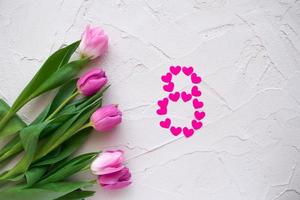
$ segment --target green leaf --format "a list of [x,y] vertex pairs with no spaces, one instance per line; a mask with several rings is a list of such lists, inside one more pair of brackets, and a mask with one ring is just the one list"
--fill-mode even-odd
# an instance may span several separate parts
[[[37,93],[36,90],[42,85],[43,85],[46,81],[47,83],[49,78],[53,77],[53,74],[65,66],[68,62],[71,56],[75,51],[80,43],[80,41],[77,41],[70,45],[57,51],[50,56],[31,80],[16,99],[8,113],[1,119],[0,124],[0,130],[2,130],[19,109],[23,107],[26,103],[40,94],[47,91],[44,87],[44,90]],[[56,86],[60,86],[57,83]],[[70,79],[65,79],[68,80]]]
[[94,153],[89,153],[78,156],[69,161],[66,161],[62,163],[47,174],[45,178],[44,176],[41,181],[38,182],[38,184],[44,184],[61,181],[78,172],[87,168],[98,154],[100,153],[96,152]]
[[29,126],[21,130],[20,135],[21,140],[25,151],[25,153],[23,157],[13,168],[8,171],[7,171],[0,175],[0,180],[8,180],[13,178],[26,171],[32,162],[33,159],[36,151],[39,137],[40,133],[44,130],[48,123],[44,122],[35,125]]
[[21,142],[20,141],[19,136],[17,136],[14,138],[1,149],[0,154],[0,163],[7,160],[9,158],[10,158],[18,153],[23,150],[23,147]]
[[53,150],[57,148],[61,143],[58,145],[54,147],[53,145],[52,147],[53,140],[56,139],[57,138],[54,138],[54,134],[57,137],[59,137],[59,135],[63,135],[73,124],[77,119],[79,116],[78,114],[74,116],[67,121],[61,126],[53,133],[52,133],[50,137],[45,139],[45,143],[41,146],[37,153],[37,154],[34,159],[34,161],[36,161],[40,159],[49,153]]
[[81,188],[83,188],[91,186],[93,184],[90,182],[56,182],[58,183],[53,183],[42,185],[37,185],[33,187],[29,188],[23,187],[25,186],[13,187],[6,189],[0,191],[0,200],[34,200],[32,199],[39,200],[54,200],[58,198],[62,197],[68,194]]
[[78,60],[68,63],[63,67],[59,69],[48,78],[47,81],[45,81],[33,92],[29,98],[32,99],[41,94],[45,92],[53,89],[65,83],[67,79],[68,80],[69,80],[73,78],[79,73],[83,66],[84,66],[90,61],[87,59],[81,59],[83,60]]
[[32,123],[33,124],[38,123],[45,120],[48,116],[58,108],[64,101],[66,99],[70,96],[72,95],[72,94],[76,89],[76,85],[77,79],[72,79],[72,80],[63,85],[56,94],[54,98],[48,105],[41,113]]
[[[77,41],[66,47],[61,49],[60,49],[50,56],[35,75],[31,81],[29,83],[24,89],[18,97],[12,107],[13,111],[15,111],[19,110],[22,106],[35,97],[33,94],[38,88],[46,82],[48,82],[49,78],[53,77],[52,75],[65,66],[68,62],[71,56],[75,51],[79,45],[80,41]],[[64,79],[67,80],[69,79]]]
[[[0,139],[1,139],[14,134],[16,133],[23,128],[26,127],[26,123],[16,115],[6,124],[6,126],[1,130],[0,131]],[[10,108],[8,104],[2,99],[0,99],[0,119],[4,116],[6,115]]]
[[34,167],[38,166],[49,165],[54,164],[68,157],[76,151],[83,143],[87,138],[91,130],[89,129],[84,129],[86,130],[82,130],[81,133],[79,133],[74,136],[68,140],[63,144],[62,145],[58,152],[54,152],[54,154],[49,154],[44,157],[38,162],[33,165]]
[[[44,139],[44,143],[39,149],[35,156],[37,142],[39,137],[44,137],[44,129],[43,127],[40,133],[39,130],[34,130],[35,126],[39,126],[39,124],[35,124],[26,128],[22,130],[22,140],[26,139],[26,134],[30,132],[31,142],[32,151],[26,151],[26,153],[22,160],[11,170],[0,176],[0,180],[3,179],[7,180],[12,178],[16,175],[23,173],[27,170],[32,161],[36,161],[47,155],[49,153],[57,148],[63,143],[75,135],[80,133],[77,131],[87,122],[93,112],[101,105],[103,92],[106,90],[103,90],[95,95],[81,102],[76,106],[71,111],[76,115],[71,117],[60,126],[57,130],[52,133],[50,137]],[[20,151],[20,146],[17,144],[16,148],[13,147],[13,153]],[[52,125],[50,121],[47,125],[47,129]],[[61,112],[65,115],[67,113]],[[55,122],[56,118],[52,120]],[[30,131],[25,132],[29,129]],[[69,109],[69,114],[71,113]],[[34,156],[34,158],[31,157]]]
[[48,168],[44,166],[42,167],[36,167],[32,168],[25,173],[25,175],[27,183],[27,187],[30,187],[31,186],[40,180],[41,177],[46,173],[47,169]]
[[[52,101],[48,105],[39,115],[30,125],[36,124],[43,121],[55,110],[60,106],[65,99],[72,95],[72,94],[76,89],[76,85],[77,79],[73,79],[61,87]],[[0,163],[9,158],[15,155],[21,151],[23,150],[22,144],[21,144],[19,136],[17,136],[14,138],[4,146],[5,147],[0,150]],[[40,137],[52,131],[57,128],[58,124],[52,126],[50,125],[48,126],[46,131],[42,131],[44,132],[40,135]],[[69,118],[71,115],[66,116],[65,114],[64,118],[66,121],[68,116]],[[62,116],[60,119],[60,123],[63,123]],[[1,104],[0,105],[0,111],[1,109]],[[3,128],[6,129],[7,127]],[[58,122],[58,120],[55,121]],[[1,99],[0,102],[1,103]]]
[[92,102],[88,101],[91,100],[89,99],[83,103],[84,105],[87,101],[91,103],[84,106],[86,107],[80,107],[83,105],[81,105],[77,107],[81,110],[78,114],[71,118],[67,121],[58,129],[52,134],[51,135],[39,150],[37,154],[34,159],[35,161],[40,159],[58,147],[67,140],[74,135],[77,134],[81,127],[86,124],[93,112],[101,105],[103,92],[99,92],[98,94],[94,95],[91,99],[96,96],[98,97]]
[[56,199],[57,200],[81,200],[86,198],[89,197],[93,196],[95,193],[95,191],[86,191],[81,190],[77,191],[74,191],[66,195]]

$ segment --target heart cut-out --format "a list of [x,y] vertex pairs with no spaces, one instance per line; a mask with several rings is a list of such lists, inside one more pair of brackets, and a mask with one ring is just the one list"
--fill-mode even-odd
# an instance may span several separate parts
[[181,67],[180,66],[176,66],[175,68],[175,66],[171,66],[170,68],[170,72],[174,74],[175,75],[179,74],[181,70]]
[[164,121],[160,121],[160,125],[163,129],[164,128],[168,129],[170,126],[171,122],[170,118],[166,118]]
[[197,97],[201,96],[201,92],[198,88],[197,86],[193,86],[191,90],[191,94],[196,97]]
[[172,126],[170,129],[171,133],[175,136],[177,136],[182,132],[182,128],[180,127],[176,127]]
[[200,129],[202,126],[202,122],[200,121],[192,120],[192,127],[196,130]]
[[194,69],[193,68],[192,66],[188,67],[183,67],[182,70],[185,75],[188,76],[192,74]]
[[197,76],[197,74],[196,73],[192,73],[191,78],[192,83],[197,84],[201,82],[201,77]]
[[168,84],[163,86],[163,89],[167,92],[172,92],[174,88],[174,83],[173,82],[169,82]]
[[194,115],[197,120],[202,120],[205,116],[205,112],[201,111],[196,111],[195,110]]
[[172,101],[177,102],[180,96],[180,93],[178,92],[174,92],[176,93],[170,93],[169,95],[169,99]]
[[167,114],[167,109],[165,108],[160,108],[156,111],[158,115],[163,115]]
[[187,93],[186,93],[184,90],[181,94],[182,100],[185,102],[189,101],[190,99],[191,101],[192,95]]
[[184,127],[183,130],[183,134],[187,137],[189,137],[193,135],[194,134],[194,130],[192,129],[190,129],[186,127]]
[[169,101],[168,98],[163,98],[162,100],[158,100],[157,104],[162,108],[166,108],[168,104]]
[[170,93],[169,95],[169,99],[174,102],[177,102],[180,96],[180,93],[178,92],[174,92],[176,93]]
[[195,98],[193,101],[193,107],[196,109],[202,108],[204,104],[202,103],[204,102],[200,101],[199,100]]
[[166,73],[165,75],[161,76],[161,80],[164,82],[169,83],[172,79],[172,74],[170,73]]

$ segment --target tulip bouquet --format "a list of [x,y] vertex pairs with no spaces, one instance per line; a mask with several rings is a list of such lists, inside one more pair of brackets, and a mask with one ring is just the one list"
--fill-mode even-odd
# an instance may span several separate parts
[[[8,140],[0,151],[0,163],[1,167],[6,165],[17,156],[21,157],[14,166],[0,174],[0,200],[69,200],[84,199],[93,195],[94,191],[85,190],[96,182],[105,189],[118,189],[129,185],[131,176],[129,169],[124,166],[123,151],[119,150],[99,152],[94,152],[73,156],[87,138],[93,129],[99,132],[108,132],[122,122],[122,114],[116,105],[102,105],[103,94],[108,88],[107,84],[108,80],[104,71],[100,68],[92,68],[78,79],[76,77],[82,69],[93,60],[103,55],[108,47],[108,37],[101,28],[95,28],[87,26],[80,41],[75,42],[53,53],[45,62],[33,78],[19,95],[11,107],[2,99],[0,99],[0,140]],[[38,96],[55,88],[59,88],[53,99],[31,123],[25,123],[16,113],[27,103]],[[97,180],[87,180],[75,181],[69,178],[78,172],[89,169],[97,176]],[[80,59],[69,61],[77,48],[80,53]]]

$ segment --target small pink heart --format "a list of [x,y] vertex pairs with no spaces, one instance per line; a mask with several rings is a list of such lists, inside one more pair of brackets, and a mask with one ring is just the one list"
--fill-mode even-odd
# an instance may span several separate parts
[[181,96],[183,101],[186,102],[190,100],[191,100],[192,96],[191,94],[187,94],[184,90],[182,93],[181,91]]
[[199,99],[194,99],[193,102],[193,107],[196,109],[204,107],[203,106],[203,102],[198,100]]
[[194,115],[197,120],[202,120],[205,116],[205,112],[201,111],[202,112],[198,111],[196,111],[195,110]]
[[161,76],[161,80],[164,82],[169,83],[172,79],[172,74],[171,73],[167,73],[166,75]]
[[193,69],[194,70],[192,66],[188,67],[185,67],[185,65],[182,69],[183,73],[187,76],[188,76],[193,73]]
[[171,133],[175,136],[177,136],[181,133],[182,129],[181,127],[176,127],[172,126],[170,129]]
[[173,82],[169,82],[168,84],[163,86],[163,89],[167,92],[172,92],[174,88],[174,83]]
[[192,127],[196,130],[200,129],[202,126],[203,125],[201,121],[197,122],[199,121],[193,120],[192,121]]
[[158,100],[157,104],[162,108],[166,108],[168,104],[169,101],[168,98],[163,98],[162,100]]
[[165,115],[167,113],[167,109],[165,108],[161,108],[159,109],[155,112],[159,115]]
[[176,93],[170,93],[169,95],[169,99],[173,101],[173,102],[177,102],[180,96],[180,93],[178,92],[174,92]]
[[184,135],[187,137],[189,137],[193,135],[194,134],[194,130],[192,129],[190,129],[186,127],[184,127],[183,130]]
[[172,74],[173,73],[175,75],[176,75],[181,71],[181,67],[179,66],[173,67],[175,66],[170,66],[170,70]]
[[163,128],[167,128],[167,130],[170,126],[171,122],[170,118],[166,118],[164,121],[160,121],[160,126]]
[[196,84],[201,82],[201,77],[197,76],[196,72],[195,74],[194,72],[191,76],[191,79],[192,83]]
[[197,86],[193,86],[191,90],[191,94],[196,97],[201,96],[201,92],[198,88]]

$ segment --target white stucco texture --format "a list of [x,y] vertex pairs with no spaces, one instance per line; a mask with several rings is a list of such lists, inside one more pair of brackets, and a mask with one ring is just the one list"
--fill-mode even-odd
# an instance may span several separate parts
[[[92,65],[102,67],[107,73],[111,86],[105,95],[105,104],[117,103],[123,112],[123,123],[111,133],[101,134],[94,132],[80,150],[82,152],[110,149],[121,149],[125,151],[126,164],[132,171],[132,185],[121,191],[106,191],[95,185],[96,194],[91,200],[107,199],[112,200],[278,200],[300,200],[300,25],[300,1],[296,0],[118,0],[59,0],[55,1],[11,0],[0,0],[0,96],[11,104],[48,56],[57,49],[80,38],[81,33],[87,24],[103,27],[110,39],[108,54]],[[200,87],[206,115],[203,127],[188,139],[181,135],[176,137],[157,125],[162,118],[156,114],[157,100],[163,98],[166,94],[162,89],[161,75],[167,72],[170,65],[193,66],[195,70],[203,78]],[[192,119],[192,104],[179,103],[170,105],[170,114],[177,124],[184,124]],[[26,120],[31,121],[48,102],[52,94],[47,94],[31,102],[18,113]],[[176,90],[182,91],[191,87],[191,83],[183,77],[176,77]],[[87,172],[77,177],[94,178]]]

